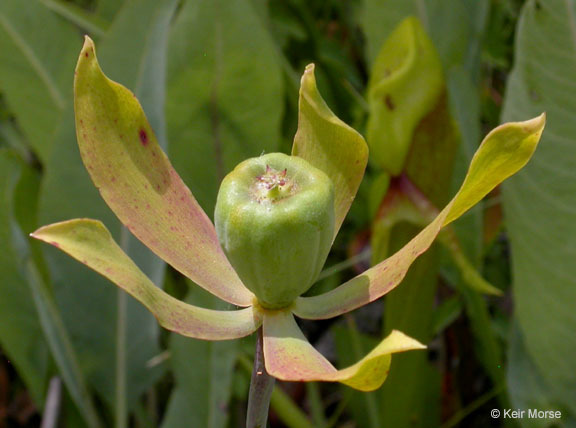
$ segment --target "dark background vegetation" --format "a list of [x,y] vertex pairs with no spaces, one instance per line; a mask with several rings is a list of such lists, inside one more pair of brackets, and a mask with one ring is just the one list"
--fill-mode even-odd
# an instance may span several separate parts
[[[309,339],[339,368],[355,362],[391,328],[398,328],[428,344],[426,353],[394,356],[390,378],[378,392],[360,393],[338,384],[282,384],[273,399],[270,421],[273,427],[388,427],[576,426],[576,179],[576,1],[572,0],[143,0],[0,0],[0,427],[39,427],[50,398],[55,401],[61,427],[105,426],[164,427],[235,427],[243,425],[254,339],[217,343],[185,339],[159,329],[152,316],[106,281],[67,258],[26,238],[41,224],[77,217],[99,218],[119,234],[120,226],[93,188],[77,154],[72,107],[73,69],[85,33],[94,38],[104,72],[137,93],[161,143],[207,213],[212,213],[220,179],[242,159],[272,151],[289,152],[296,127],[299,77],[308,63],[314,62],[321,93],[337,115],[364,134],[369,110],[365,91],[375,57],[389,34],[405,16],[418,16],[442,59],[450,116],[460,132],[453,177],[442,183],[448,196],[454,193],[477,146],[488,131],[504,121],[529,119],[546,110],[549,120],[539,148],[529,166],[454,225],[468,257],[487,280],[504,292],[502,297],[486,297],[466,285],[448,253],[438,246],[416,263],[404,284],[384,299],[345,317],[327,322],[301,323]],[[311,292],[333,288],[369,265],[369,238],[375,224],[371,184],[380,172],[373,163],[326,266],[332,268]],[[152,279],[175,296],[209,307],[227,308],[148,255],[132,240],[128,251]],[[489,410],[511,408],[562,411],[562,420],[492,419]],[[393,232],[393,247],[400,247],[414,232],[414,227],[400,224]],[[127,418],[118,405],[120,396],[126,401]]]

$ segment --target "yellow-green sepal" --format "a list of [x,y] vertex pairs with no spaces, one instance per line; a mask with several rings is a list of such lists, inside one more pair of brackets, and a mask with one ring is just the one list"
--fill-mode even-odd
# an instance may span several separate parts
[[314,71],[314,64],[310,64],[306,68],[301,80],[299,99],[298,128],[292,148],[292,155],[301,157],[317,168],[323,171],[333,181],[335,193],[335,219],[334,238],[338,232],[355,197],[363,177],[368,158],[368,147],[363,137],[358,132],[338,118],[330,109],[322,97],[317,87]]
[[120,247],[116,244],[110,233],[100,221],[89,219],[75,219],[45,226],[32,233],[30,236],[48,243],[63,251],[108,279],[130,294],[150,310],[162,326],[181,335],[208,340],[224,340],[247,336],[256,330],[261,324],[261,314],[253,307],[235,311],[220,311],[203,308],[187,304],[174,298],[153,284]]
[[459,191],[434,220],[400,250],[395,254],[347,282],[328,292],[318,296],[298,298],[292,309],[295,315],[309,319],[321,319],[330,318],[350,311],[377,299],[395,288],[402,281],[413,261],[428,249],[442,228],[458,218],[490,192],[496,186],[522,168],[529,160],[535,151],[546,122],[545,113],[528,121],[507,123],[499,126],[488,134],[473,157],[466,177]]

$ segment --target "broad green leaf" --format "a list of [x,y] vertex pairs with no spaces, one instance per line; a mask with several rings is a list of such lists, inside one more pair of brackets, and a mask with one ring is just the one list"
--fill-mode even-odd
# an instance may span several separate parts
[[427,12],[426,8],[417,9],[416,2],[412,1],[398,0],[389,0],[384,3],[380,0],[363,0],[363,5],[361,17],[362,28],[366,38],[366,55],[369,64],[374,64],[382,46],[392,32],[402,20],[409,16],[418,16],[426,28],[428,25]]
[[309,343],[299,328],[290,312],[284,311],[265,312],[263,328],[265,364],[269,374],[281,380],[296,381],[318,381],[341,382],[353,388],[363,391],[369,391],[379,388],[385,380],[389,370],[392,353],[425,348],[422,344],[398,331],[394,331],[362,359],[355,364],[339,371]]
[[75,24],[83,30],[90,33],[94,36],[103,36],[108,28],[108,22],[93,14],[87,11],[78,5],[64,0],[39,0],[44,6],[62,17]]
[[96,13],[101,16],[105,19],[112,20],[118,13],[123,7],[126,8],[126,0],[96,0]]
[[412,143],[416,128],[420,122],[437,104],[444,87],[442,69],[438,55],[432,43],[417,19],[411,17],[402,21],[382,46],[381,50],[373,66],[369,83],[368,98],[370,113],[367,125],[367,137],[373,162],[386,170],[393,175],[398,175],[403,169]]
[[245,0],[201,0],[185,2],[173,24],[170,40],[166,113],[170,144],[169,155],[180,174],[207,213],[212,215],[220,182],[236,165],[247,158],[278,151],[281,139],[280,128],[283,109],[283,78],[273,41],[263,25],[252,3]]
[[33,262],[27,262],[27,279],[33,295],[36,308],[42,327],[45,339],[49,346],[57,368],[70,395],[87,425],[91,428],[98,428],[102,425],[91,396],[84,376],[80,369],[79,358],[72,345],[69,335],[53,297]]
[[4,246],[0,258],[0,268],[3,278],[0,284],[0,343],[26,383],[40,408],[43,404],[43,398],[47,384],[48,348],[71,397],[88,426],[95,428],[100,426],[100,422],[88,391],[85,380],[79,369],[77,356],[71,346],[69,338],[56,307],[54,300],[31,258],[30,250],[14,218],[14,197],[13,192],[19,170],[25,168],[9,151],[0,151],[0,196],[3,208],[0,212],[0,240]]
[[158,145],[156,138],[135,96],[124,87],[109,80],[102,72],[96,59],[93,43],[88,37],[80,55],[76,71],[75,88],[75,107],[78,140],[84,163],[104,199],[127,228],[158,255],[188,277],[217,296],[237,305],[246,306],[252,302],[252,295],[242,284],[220,248],[214,227]]
[[0,88],[22,131],[41,160],[47,161],[51,144],[65,108],[71,104],[72,72],[78,36],[75,28],[58,17],[37,1],[1,0],[0,5],[0,80]]
[[472,160],[468,173],[461,188],[452,200],[431,223],[399,251],[392,256],[362,274],[331,291],[320,296],[308,297],[301,297],[295,302],[294,313],[299,317],[316,319],[333,317],[349,311],[377,299],[394,288],[401,282],[412,262],[430,246],[443,226],[453,221],[478,202],[491,190],[502,181],[516,172],[528,162],[536,147],[545,123],[545,115],[527,121],[508,123],[498,127],[488,134]]
[[185,336],[208,340],[223,340],[242,337],[251,334],[260,326],[259,316],[252,307],[237,311],[215,311],[186,304],[174,298],[153,284],[115,242],[109,232],[100,221],[85,219],[76,219],[45,226],[32,233],[32,237],[42,240],[60,249],[107,278],[126,291],[143,304],[154,314],[160,324],[165,328]]
[[[526,1],[517,29],[515,65],[510,78],[504,106],[503,119],[513,120],[536,111],[546,110],[549,121],[541,146],[528,168],[503,187],[503,206],[512,251],[513,293],[515,305],[515,315],[526,352],[526,365],[538,371],[533,375],[541,378],[549,389],[547,403],[531,392],[526,394],[519,387],[510,390],[513,401],[523,396],[533,402],[556,405],[571,413],[572,419],[576,418],[576,338],[576,312],[573,307],[576,300],[576,225],[574,221],[576,209],[576,147],[573,143],[576,132],[576,87],[574,76],[576,65],[576,42],[574,30],[576,26],[576,2],[572,0]],[[532,376],[522,370],[509,371],[509,377]],[[512,385],[521,385],[521,379],[516,379]]]
[[0,345],[28,388],[37,406],[43,404],[47,379],[47,347],[42,335],[42,329],[36,312],[32,295],[23,272],[23,260],[24,256],[18,249],[22,246],[17,243],[17,238],[22,238],[16,234],[16,228],[13,210],[14,206],[14,189],[22,166],[15,156],[8,150],[0,150],[0,219],[0,240],[2,247],[0,254],[0,270],[2,277],[0,286]]
[[[532,359],[516,322],[514,322],[511,329],[507,358],[508,362],[507,385],[514,408],[523,409],[533,409],[559,411],[563,414],[561,421],[556,420],[554,426],[569,428],[576,426],[576,418],[574,414],[570,415],[557,400],[557,391],[542,374]],[[533,418],[522,420],[521,426],[528,428],[545,428],[551,426],[550,420]]]
[[[170,339],[169,346],[171,355],[169,362],[175,377],[176,386],[171,395],[166,413],[162,423],[162,428],[193,428],[197,427],[214,428],[225,428],[230,418],[230,402],[233,377],[237,356],[238,341],[231,341],[219,342],[196,340],[173,334]],[[225,309],[226,303],[196,287],[190,293],[192,298],[186,299],[190,302],[214,309]]]
[[333,180],[335,191],[335,222],[334,235],[335,237],[355,197],[366,167],[368,155],[368,151],[366,143],[361,135],[334,115],[321,96],[317,88],[314,73],[314,64],[307,66],[301,81],[299,104],[298,128],[292,150],[292,155],[302,157],[314,166],[324,171]]

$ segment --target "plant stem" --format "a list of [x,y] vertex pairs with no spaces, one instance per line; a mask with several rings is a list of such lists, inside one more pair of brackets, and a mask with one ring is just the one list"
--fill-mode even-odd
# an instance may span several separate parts
[[53,377],[50,381],[49,388],[45,405],[41,428],[53,428],[58,426],[58,420],[60,411],[62,396],[62,381],[57,377]]
[[[115,428],[126,428],[128,425],[128,414],[126,398],[127,386],[127,377],[126,372],[127,368],[126,361],[127,331],[127,294],[120,288],[116,291],[117,295],[116,300],[117,305],[116,310],[117,317],[116,322],[116,329],[115,380]],[[123,250],[128,253],[130,236],[127,228],[122,226],[120,237],[120,245]]]
[[[307,416],[288,394],[281,389],[277,384],[275,384],[273,390],[270,402],[270,406],[278,417],[287,428],[315,428],[315,425],[309,420]],[[239,355],[239,362],[243,369],[248,372],[252,372],[253,365],[249,358],[244,355]],[[335,425],[336,421],[332,424]]]
[[117,293],[117,310],[116,333],[116,362],[115,373],[116,377],[115,388],[115,428],[127,428],[127,423],[126,386],[126,327],[126,304],[127,299],[124,290],[118,288]]
[[254,364],[252,373],[249,393],[246,428],[265,428],[267,421],[270,401],[274,385],[275,379],[266,372],[264,361],[263,346],[263,339],[262,328],[259,328],[258,334]]

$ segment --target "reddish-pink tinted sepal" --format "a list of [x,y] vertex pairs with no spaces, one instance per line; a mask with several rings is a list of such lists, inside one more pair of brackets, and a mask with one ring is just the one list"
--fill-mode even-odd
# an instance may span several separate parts
[[392,353],[425,348],[422,344],[398,331],[394,331],[362,359],[355,364],[339,371],[309,343],[297,325],[292,314],[288,311],[271,311],[265,313],[263,326],[265,363],[267,372],[278,379],[289,381],[319,381],[340,382],[358,390],[369,391],[379,388],[385,380],[388,374]]
[[161,258],[202,287],[226,301],[241,306],[250,306],[253,296],[243,285],[221,249],[213,225],[163,153],[139,103],[132,92],[107,78],[103,73],[97,61],[93,42],[87,37],[76,67],[75,86],[75,107],[77,138],[83,161],[93,181],[108,205],[131,232]]

